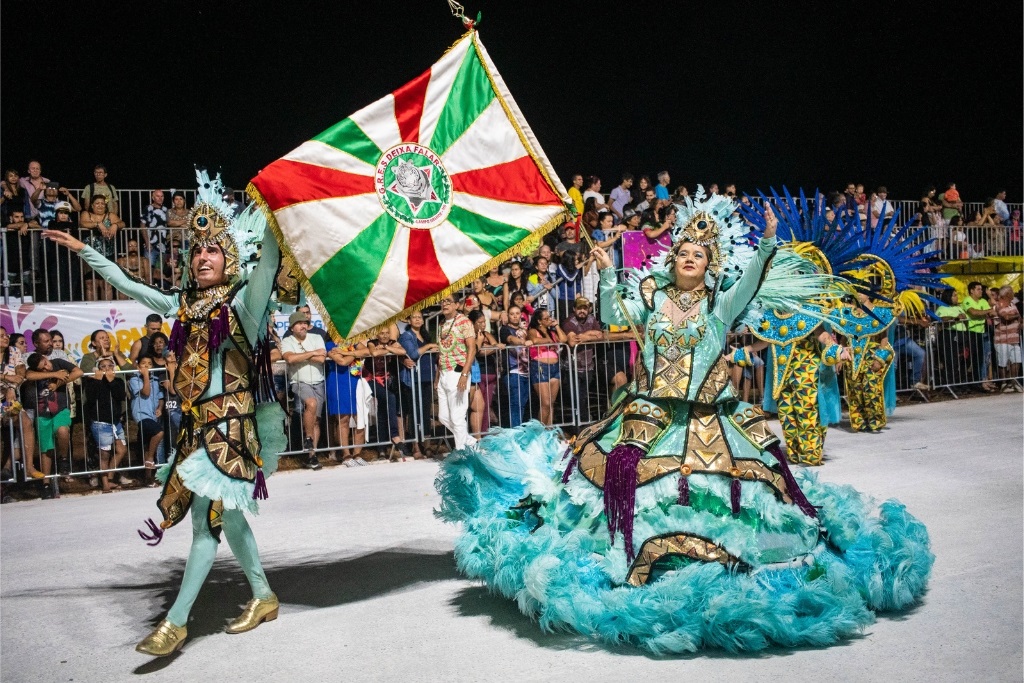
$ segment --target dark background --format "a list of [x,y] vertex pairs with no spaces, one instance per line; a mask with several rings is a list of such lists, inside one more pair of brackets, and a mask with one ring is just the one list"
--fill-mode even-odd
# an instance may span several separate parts
[[[1009,201],[1022,201],[1022,7],[1020,2],[924,3],[775,3],[757,2],[668,3],[488,1],[467,4],[467,14],[484,11],[480,36],[564,183],[576,172],[600,174],[608,192],[624,171],[651,175],[668,168],[674,185],[732,181],[748,191],[771,184],[841,189],[849,182],[888,186],[891,199],[916,199],[924,186],[955,180],[965,201],[978,201],[1007,188]],[[423,72],[463,33],[444,2],[179,2],[84,3],[5,0],[2,7],[2,115],[0,164],[24,172],[29,158],[41,159],[45,175],[73,187],[89,183],[93,164],[106,163],[110,182],[121,188],[191,187],[193,163],[223,167],[226,183],[239,188],[262,167],[329,126]]]

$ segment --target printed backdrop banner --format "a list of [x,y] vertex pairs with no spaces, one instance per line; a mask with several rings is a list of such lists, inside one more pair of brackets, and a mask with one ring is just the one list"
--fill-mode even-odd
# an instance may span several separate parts
[[[62,303],[49,303],[45,304],[23,303],[0,304],[0,324],[10,333],[21,333],[26,336],[30,351],[32,351],[31,335],[35,329],[59,330],[65,338],[68,353],[77,360],[89,351],[89,340],[95,330],[102,329],[107,331],[123,353],[127,355],[133,342],[145,334],[145,318],[153,312],[136,301]],[[163,330],[165,334],[170,334],[171,320],[165,320]]]

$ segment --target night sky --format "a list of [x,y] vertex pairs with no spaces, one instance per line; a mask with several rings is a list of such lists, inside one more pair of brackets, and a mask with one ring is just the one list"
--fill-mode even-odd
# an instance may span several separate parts
[[[481,38],[564,183],[576,172],[600,174],[608,192],[624,170],[638,175],[669,169],[673,185],[734,181],[742,191],[783,185],[837,189],[852,181],[888,186],[891,199],[917,198],[923,186],[955,180],[965,201],[979,201],[1005,188],[1010,202],[1022,200],[1022,11],[1021,2],[934,3],[643,3],[492,1],[467,4],[468,15],[482,9]],[[2,3],[2,164],[24,172],[28,159],[41,159],[45,175],[73,187],[88,183],[94,163],[106,163],[112,183],[121,188],[191,186],[193,163],[223,168],[227,184],[241,188],[258,170],[312,136],[425,71],[463,31],[443,0],[393,3],[208,2]]]

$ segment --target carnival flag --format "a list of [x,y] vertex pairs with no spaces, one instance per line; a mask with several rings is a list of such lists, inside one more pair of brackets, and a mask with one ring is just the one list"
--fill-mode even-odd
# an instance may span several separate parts
[[472,29],[421,76],[335,125],[263,169],[250,183],[249,192],[264,206],[283,250],[293,258],[300,282],[335,338],[357,339],[442,298],[501,261],[536,248],[543,235],[564,220],[570,200],[476,34]]

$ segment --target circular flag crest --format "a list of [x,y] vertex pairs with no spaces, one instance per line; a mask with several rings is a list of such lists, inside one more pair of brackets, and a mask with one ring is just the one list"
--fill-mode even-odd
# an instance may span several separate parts
[[374,178],[375,189],[380,203],[387,213],[401,223],[412,228],[429,229],[441,224],[448,217],[452,204],[452,182],[438,155],[428,148],[419,144],[403,143],[387,149],[377,163]]

